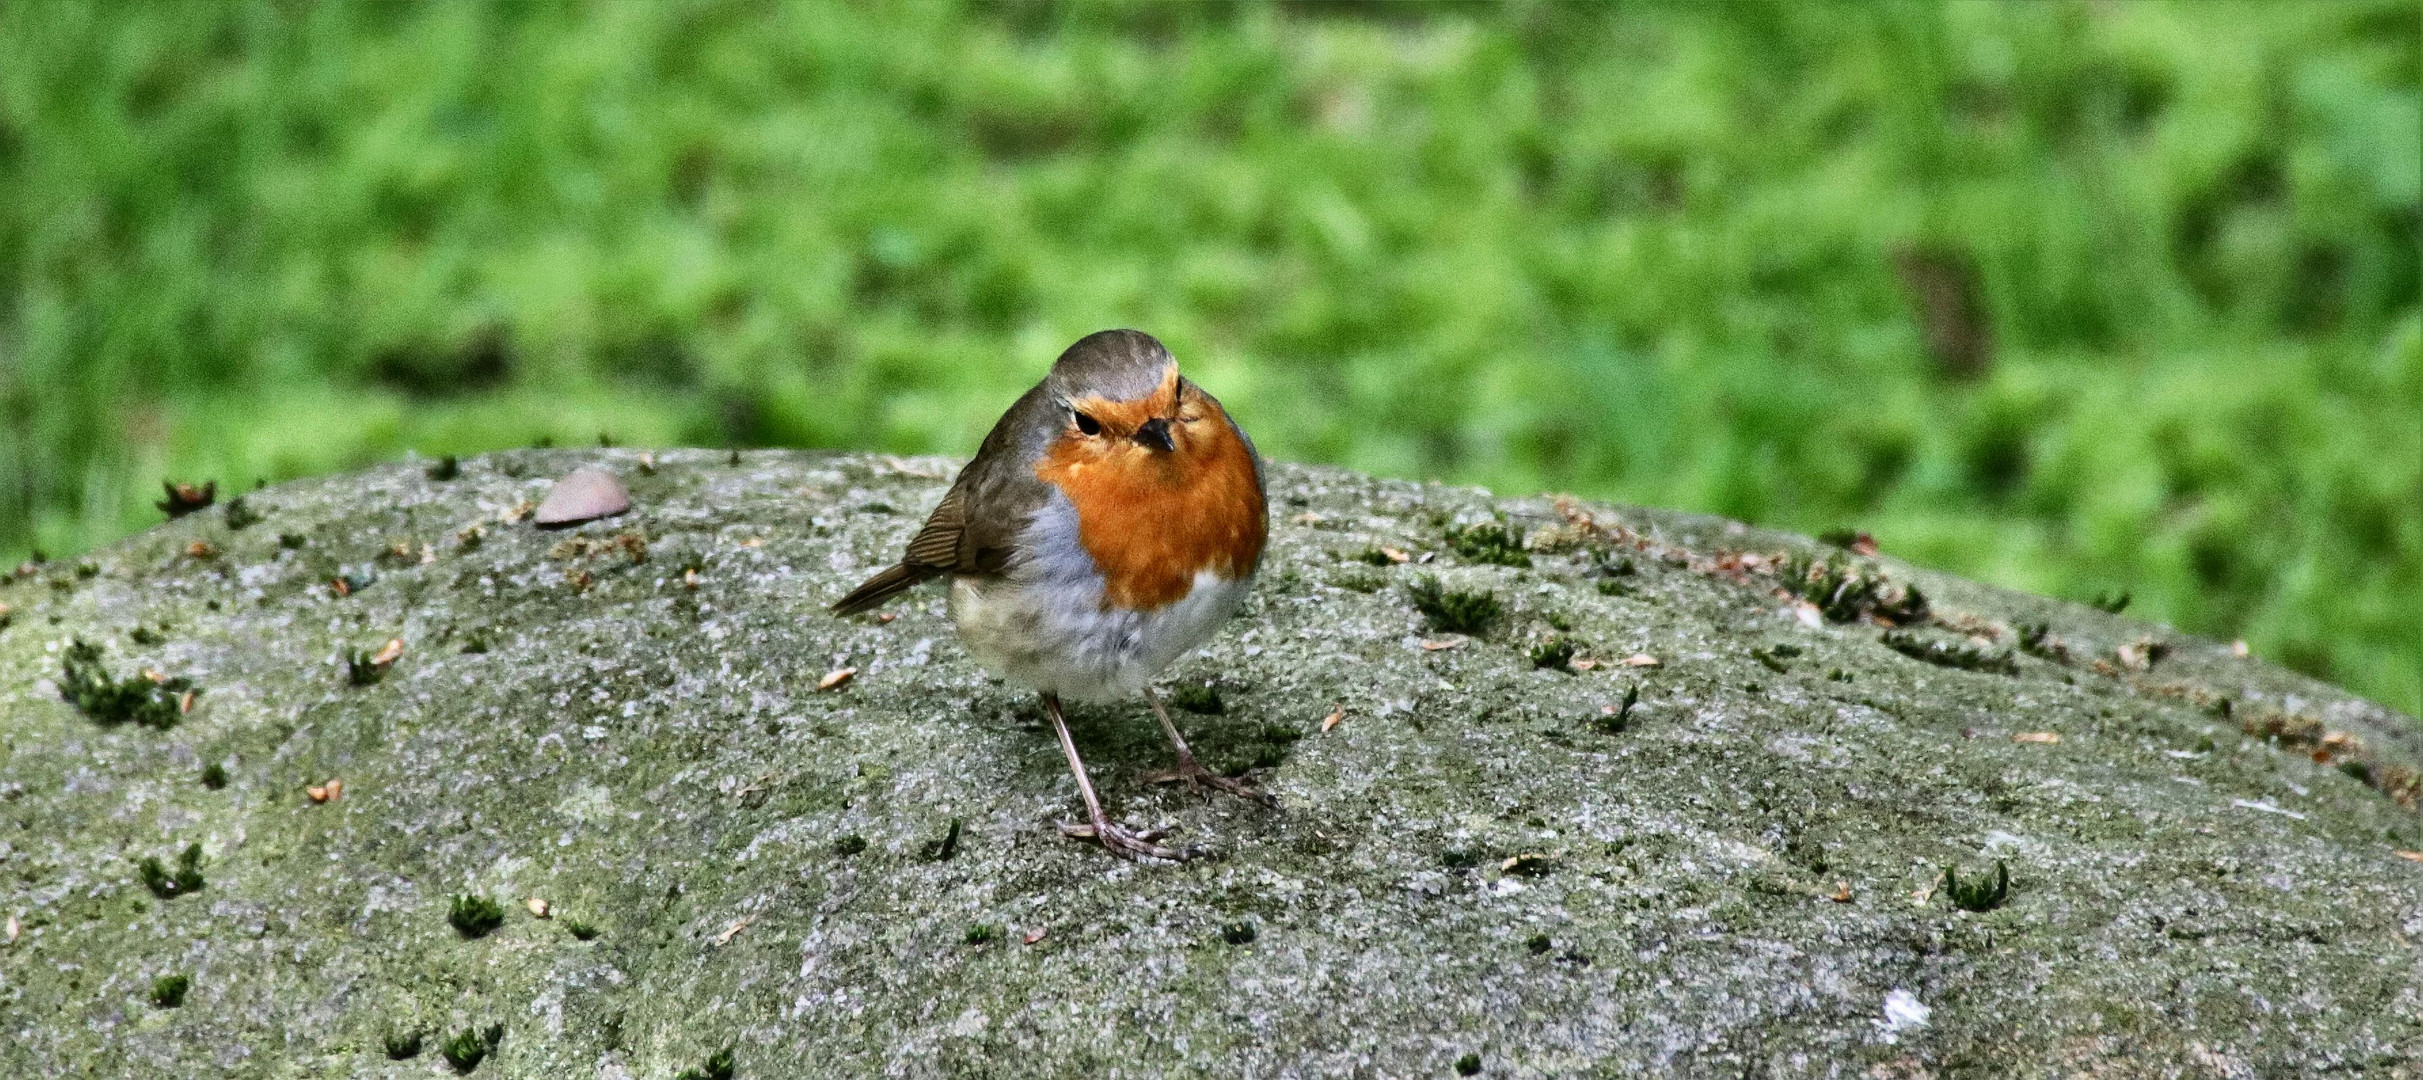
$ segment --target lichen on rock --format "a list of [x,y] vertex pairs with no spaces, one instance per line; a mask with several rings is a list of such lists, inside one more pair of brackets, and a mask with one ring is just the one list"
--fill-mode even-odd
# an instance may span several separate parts
[[[1144,705],[1075,708],[1070,719],[1114,814],[1207,852],[1178,866],[1131,866],[1057,833],[1081,809],[1033,700],[970,664],[931,588],[849,621],[822,606],[895,554],[950,478],[951,462],[858,455],[594,450],[492,453],[438,472],[415,462],[247,493],[243,525],[203,508],[67,566],[35,566],[0,590],[0,905],[22,930],[0,948],[0,1071],[10,1075],[427,1075],[444,1045],[476,1042],[479,1078],[866,1075],[1920,1075],[2088,1072],[2260,1075],[2411,1070],[2423,1038],[2423,870],[2415,721],[2216,645],[2082,606],[2017,595],[1875,558],[1839,563],[1812,541],[1709,519],[1272,466],[1274,541],[1253,600],[1210,647],[1169,674],[1198,705],[1176,715],[1207,765],[1249,775],[1280,807],[1144,783],[1168,750]],[[69,648],[94,643],[113,672],[170,672],[203,688],[171,725],[101,724],[62,697]],[[548,533],[527,519],[552,478],[586,465],[628,488],[627,514]],[[146,888],[138,862],[199,846],[208,887],[168,901]],[[1489,613],[1445,633],[1414,602],[1454,595]],[[458,897],[481,897],[502,924],[473,937],[448,922]],[[400,640],[379,679],[353,679],[348,657]],[[1943,886],[1995,871],[1993,903]],[[157,981],[175,976],[181,1007],[154,1007]]]

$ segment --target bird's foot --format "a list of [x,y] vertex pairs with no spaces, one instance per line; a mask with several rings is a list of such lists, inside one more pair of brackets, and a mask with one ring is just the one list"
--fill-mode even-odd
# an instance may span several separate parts
[[1191,856],[1192,852],[1163,846],[1156,842],[1166,835],[1162,829],[1130,830],[1103,819],[1098,819],[1091,823],[1062,823],[1058,826],[1063,835],[1073,838],[1096,840],[1113,853],[1133,861],[1152,859],[1181,861]]
[[1147,783],[1160,784],[1184,782],[1197,790],[1216,789],[1271,808],[1279,807],[1276,798],[1255,788],[1243,778],[1224,777],[1212,772],[1191,757],[1181,759],[1178,768],[1148,775],[1144,778]]

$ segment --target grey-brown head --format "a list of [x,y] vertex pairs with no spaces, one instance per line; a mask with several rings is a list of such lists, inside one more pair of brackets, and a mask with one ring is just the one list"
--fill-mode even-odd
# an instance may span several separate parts
[[1055,361],[1044,382],[1047,393],[1061,402],[1090,397],[1116,402],[1135,401],[1145,398],[1161,388],[1175,362],[1168,350],[1151,335],[1128,328],[1095,332],[1075,342]]

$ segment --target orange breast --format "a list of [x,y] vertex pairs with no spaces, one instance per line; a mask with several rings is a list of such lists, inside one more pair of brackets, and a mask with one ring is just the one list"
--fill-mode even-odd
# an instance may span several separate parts
[[1192,424],[1175,452],[1155,452],[1136,445],[1109,454],[1091,453],[1063,441],[1037,465],[1036,475],[1063,490],[1078,513],[1080,541],[1106,582],[1105,606],[1150,611],[1179,600],[1191,592],[1197,572],[1207,570],[1232,581],[1251,572],[1267,538],[1266,508],[1250,452],[1215,404],[1207,402],[1203,421]]

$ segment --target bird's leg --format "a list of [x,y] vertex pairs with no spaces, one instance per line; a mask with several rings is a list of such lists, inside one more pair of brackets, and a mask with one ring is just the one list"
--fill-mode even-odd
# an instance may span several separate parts
[[1084,825],[1061,824],[1059,828],[1065,836],[1093,838],[1114,853],[1131,860],[1145,857],[1175,860],[1183,858],[1185,853],[1154,844],[1161,834],[1156,831],[1133,832],[1110,822],[1095,792],[1063,716],[1060,702],[1056,694],[1045,693],[1043,700],[1084,801],[1089,821]]
[[1184,781],[1193,786],[1216,788],[1265,805],[1276,806],[1276,800],[1264,793],[1255,790],[1243,780],[1217,775],[1201,765],[1195,757],[1151,687],[1146,686],[1143,693],[1176,751],[1177,768],[1148,776],[1146,781],[1157,784]]

